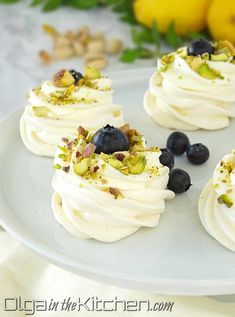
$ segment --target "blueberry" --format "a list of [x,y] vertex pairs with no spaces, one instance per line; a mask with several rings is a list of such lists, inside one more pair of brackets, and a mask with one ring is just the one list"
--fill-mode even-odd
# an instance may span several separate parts
[[167,149],[172,153],[175,155],[180,155],[184,153],[187,149],[188,145],[190,144],[189,139],[186,134],[185,134],[181,132],[178,131],[174,132],[168,137],[167,142]]
[[76,85],[80,79],[84,77],[83,76],[80,72],[76,72],[78,71],[71,69],[73,70],[69,70],[70,74],[74,77],[75,83]]
[[111,154],[118,151],[128,151],[130,146],[128,138],[125,133],[124,133],[119,129],[112,126],[109,125],[109,124],[97,131],[92,138],[91,143],[97,146],[96,147],[95,153],[99,154],[102,152],[107,154]]
[[201,143],[198,143],[188,146],[186,154],[189,161],[190,162],[195,165],[200,165],[206,162],[209,158],[210,153],[207,147]]
[[163,166],[167,166],[170,170],[174,167],[174,157],[172,153],[165,148],[163,149],[161,149],[162,154],[161,154],[159,158],[160,162]]
[[169,177],[168,186],[167,184],[168,189],[173,191],[175,193],[181,193],[185,192],[190,188],[191,184],[191,179],[189,175],[186,171],[176,168],[178,169],[174,169],[169,173]]
[[199,39],[194,41],[188,46],[187,51],[189,56],[190,55],[196,56],[201,55],[205,53],[213,54],[214,53],[214,49],[210,42],[206,40],[202,39]]

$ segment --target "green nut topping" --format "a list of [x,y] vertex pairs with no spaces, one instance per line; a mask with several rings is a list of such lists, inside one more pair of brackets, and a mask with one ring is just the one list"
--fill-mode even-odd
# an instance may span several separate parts
[[175,58],[175,56],[172,52],[171,54],[163,55],[161,59],[162,62],[166,64],[172,64],[170,63],[174,62]]
[[85,158],[80,161],[80,162],[75,165],[74,166],[74,171],[77,175],[81,176],[85,175],[89,168],[90,160],[90,158]]
[[48,107],[44,106],[33,106],[32,109],[34,115],[40,117],[46,116],[49,111]]
[[129,162],[130,164],[129,169],[129,173],[134,174],[141,174],[145,169],[147,162],[145,156],[139,155],[138,156],[131,158]]
[[100,71],[94,67],[93,67],[89,65],[85,65],[84,68],[84,76],[87,78],[92,80],[93,79],[97,79],[101,77]]
[[212,54],[210,56],[212,61],[219,61],[224,62],[228,61],[229,57],[226,53],[222,53],[220,54],[216,54],[218,55]]
[[157,86],[161,86],[162,84],[163,79],[162,75],[158,72],[156,75],[156,84]]
[[123,167],[123,163],[117,159],[113,158],[109,158],[111,159],[108,159],[107,163],[113,167],[113,168],[118,169],[119,169]]
[[62,168],[61,165],[58,164],[54,164],[53,167],[55,169],[61,169]]
[[224,79],[224,77],[216,70],[210,67],[209,66],[207,63],[202,63],[196,70],[199,75],[207,79],[213,80],[218,78],[220,79]]
[[67,87],[73,85],[75,81],[74,77],[71,74],[68,70],[63,69],[56,74],[54,76],[52,81],[55,86],[58,87]]
[[67,173],[72,170],[79,176],[90,181],[94,180],[103,184],[102,174],[108,166],[113,168],[125,175],[146,173],[151,176],[157,175],[156,170],[158,171],[158,167],[148,167],[147,162],[148,152],[160,152],[159,148],[146,148],[144,139],[140,133],[134,129],[131,129],[127,124],[119,128],[127,135],[130,145],[130,149],[126,151],[115,152],[111,154],[99,153],[101,154],[95,153],[95,146],[90,142],[91,134],[81,126],[77,129],[78,131],[76,138],[62,138],[63,144],[58,146],[59,152],[56,157],[60,159],[59,163],[63,166],[56,164],[53,168],[60,169]]
[[176,51],[177,52],[177,56],[178,54],[181,58],[185,59],[188,55],[187,51],[187,47],[182,47],[184,48],[181,48]]
[[233,205],[233,201],[227,196],[229,195],[224,194],[220,196],[219,195],[218,200],[217,198],[219,204],[224,204],[229,208],[231,208]]

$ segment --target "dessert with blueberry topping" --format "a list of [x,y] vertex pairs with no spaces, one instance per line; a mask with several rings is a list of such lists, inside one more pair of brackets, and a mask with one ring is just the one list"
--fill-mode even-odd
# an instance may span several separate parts
[[102,76],[98,70],[90,66],[85,66],[83,74],[75,70],[69,70],[63,69],[53,76],[52,80],[43,82],[41,86],[31,90],[29,97],[29,105],[26,107],[21,119],[20,128],[22,139],[27,148],[36,155],[47,156],[53,156],[56,150],[58,144],[64,135],[72,135],[78,125],[81,125],[93,132],[100,128],[107,122],[118,126],[123,124],[123,120],[122,107],[113,103],[111,80],[107,77]]
[[106,125],[94,134],[79,126],[76,137],[63,138],[55,156],[54,167],[56,171],[52,183],[54,191],[52,202],[52,207],[56,220],[67,230],[72,234],[81,238],[91,238],[105,242],[114,242],[132,234],[142,227],[154,227],[158,225],[161,213],[165,211],[165,199],[173,199],[174,193],[167,189],[169,175],[169,168],[160,163],[159,158],[162,153],[158,147],[146,147],[143,136],[137,131],[127,125],[117,128],[110,125]]
[[235,118],[235,48],[229,41],[222,41],[211,43],[206,40],[202,39],[193,41],[188,47],[181,48],[174,52],[163,56],[158,62],[157,70],[150,79],[149,88],[144,97],[144,107],[147,113],[160,125],[169,128],[184,130],[195,130],[199,129],[214,130],[224,128],[228,126],[231,118]]
[[220,161],[215,169],[213,176],[204,187],[199,199],[199,214],[202,223],[207,232],[219,242],[227,248],[235,252],[235,151],[232,151],[232,153],[228,154]]

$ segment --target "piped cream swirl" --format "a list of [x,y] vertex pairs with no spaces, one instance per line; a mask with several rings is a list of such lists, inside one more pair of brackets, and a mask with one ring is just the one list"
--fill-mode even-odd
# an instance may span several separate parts
[[217,166],[214,172],[213,177],[205,186],[200,196],[199,203],[199,213],[201,221],[208,233],[228,249],[235,251],[235,153],[233,150],[233,153],[226,155]]
[[158,69],[150,79],[149,85],[149,89],[146,93],[144,99],[144,107],[147,113],[159,124],[164,127],[183,130],[192,130],[201,129],[214,130],[223,128],[229,126],[229,119],[235,117],[235,65],[229,62],[211,61],[207,61],[208,66],[221,74],[222,78],[208,79],[203,77],[191,68],[185,59],[175,53],[175,58],[173,62],[169,64],[165,71],[160,71],[163,66],[161,60],[158,61]]
[[[117,241],[132,234],[142,227],[154,227],[158,225],[160,217],[165,209],[165,199],[170,199],[174,197],[174,193],[166,189],[168,181],[169,169],[161,165],[159,161],[160,151],[145,151],[140,153],[146,158],[146,165],[145,169],[142,173],[137,175],[131,174],[125,175],[104,160],[102,155],[95,154],[93,158],[94,163],[89,166],[91,170],[95,164],[96,171],[96,177],[87,178],[76,174],[73,167],[73,163],[68,163],[70,168],[67,173],[61,169],[57,170],[53,179],[52,185],[55,192],[52,199],[52,206],[56,220],[67,230],[72,234],[81,238],[91,238],[105,242],[112,242]],[[64,162],[57,156],[62,153],[59,150],[56,156],[55,161],[56,166],[63,166]],[[116,190],[119,195],[115,197],[110,189]],[[119,152],[119,154],[128,155],[128,152]],[[81,151],[81,146],[78,144],[77,150]]]
[[[29,97],[29,104],[25,109],[24,113],[21,118],[20,126],[20,130],[23,142],[30,151],[37,155],[46,156],[54,156],[57,145],[64,135],[73,135],[80,124],[90,130],[95,131],[108,123],[119,126],[123,124],[122,106],[113,104],[111,81],[109,78],[102,77],[90,81],[91,86],[71,86],[67,88],[56,87],[51,81],[44,82],[40,88],[31,90]],[[39,110],[39,114],[35,113]]]

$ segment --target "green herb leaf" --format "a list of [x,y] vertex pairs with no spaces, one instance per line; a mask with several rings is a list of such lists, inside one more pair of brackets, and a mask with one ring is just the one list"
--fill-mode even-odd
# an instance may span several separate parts
[[132,40],[133,42],[136,46],[140,46],[142,44],[142,40],[139,35],[141,34],[137,31],[137,30],[133,28],[131,31]]
[[131,63],[135,61],[136,59],[140,58],[144,59],[151,58],[155,56],[155,53],[149,49],[147,48],[139,47],[141,48],[128,48],[123,51],[121,56],[120,59],[123,62],[127,63]]
[[138,48],[129,48],[125,49],[122,53],[122,54],[120,58],[121,61],[127,63],[131,63],[135,61],[139,56],[140,55],[139,50]]
[[36,6],[42,3],[42,0],[32,0],[30,4],[31,8],[32,7]]
[[162,41],[161,35],[157,27],[157,24],[155,20],[152,25],[152,30],[151,28],[152,33],[152,37],[155,44],[158,50],[160,48],[161,44],[161,39]]
[[13,4],[18,2],[21,0],[0,0],[0,3],[9,4]]
[[151,50],[147,48],[141,48],[139,51],[139,58],[146,59],[153,58],[154,54],[155,53]]
[[135,27],[133,30],[132,28],[132,39],[134,43],[138,46],[141,46],[143,42],[144,43],[148,43],[150,44],[154,43],[154,40],[152,34],[150,30],[146,28],[142,28],[139,32]]
[[174,22],[171,22],[168,27],[168,28],[165,39],[166,39],[167,44],[173,48],[175,48],[179,47],[182,43],[182,38],[176,34],[175,27],[175,26]]
[[69,0],[69,4],[76,8],[84,10],[89,9],[96,7],[99,3],[99,0],[84,0],[86,1],[82,0]]
[[136,20],[134,16],[127,13],[127,14],[122,15],[120,18],[121,21],[128,23],[132,25],[136,25],[137,24]]
[[56,9],[62,4],[62,0],[46,0],[46,1],[43,7],[43,11],[47,12],[52,11]]
[[190,40],[203,39],[210,39],[210,35],[208,31],[206,30],[202,31],[204,32],[190,32],[187,34],[187,38]]

